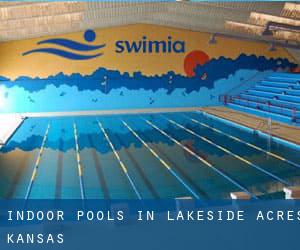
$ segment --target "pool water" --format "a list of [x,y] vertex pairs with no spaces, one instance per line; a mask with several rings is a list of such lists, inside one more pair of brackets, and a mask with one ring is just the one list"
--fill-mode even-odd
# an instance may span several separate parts
[[0,151],[0,197],[6,199],[22,198],[35,199],[160,199],[182,197],[190,197],[200,199],[222,199],[230,197],[230,192],[241,191],[247,192],[254,198],[283,198],[283,186],[300,185],[300,160],[298,150],[275,142],[269,144],[268,140],[257,135],[228,124],[199,112],[187,112],[183,113],[174,113],[127,115],[65,117],[51,118],[28,118]]

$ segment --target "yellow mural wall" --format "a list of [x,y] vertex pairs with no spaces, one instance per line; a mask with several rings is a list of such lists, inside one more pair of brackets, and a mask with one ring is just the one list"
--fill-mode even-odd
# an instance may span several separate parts
[[[295,60],[283,48],[279,48],[275,51],[268,51],[269,45],[256,42],[235,40],[217,37],[217,44],[209,44],[210,34],[166,27],[154,25],[139,24],[125,26],[100,29],[95,30],[96,34],[96,40],[89,44],[94,45],[105,43],[106,47],[100,50],[104,55],[93,59],[80,61],[70,60],[47,54],[37,53],[22,56],[22,53],[40,47],[46,48],[54,46],[45,44],[37,46],[37,42],[44,39],[51,38],[64,38],[73,40],[82,43],[86,43],[83,37],[84,32],[75,33],[56,36],[0,43],[0,75],[13,79],[19,76],[44,77],[62,72],[66,74],[79,73],[85,75],[90,74],[100,67],[108,69],[116,69],[122,72],[127,72],[132,73],[136,71],[140,71],[147,75],[159,75],[171,70],[184,75],[185,73],[183,65],[185,57],[189,52],[196,50],[204,51],[208,55],[210,59],[222,56],[234,59],[242,53],[249,55],[262,55],[267,58],[276,57],[288,58],[292,63]],[[185,42],[185,53],[150,53],[116,53],[115,42],[119,40],[137,41],[141,40],[144,35],[149,40],[166,40],[168,36],[172,36],[172,40],[181,40]]]

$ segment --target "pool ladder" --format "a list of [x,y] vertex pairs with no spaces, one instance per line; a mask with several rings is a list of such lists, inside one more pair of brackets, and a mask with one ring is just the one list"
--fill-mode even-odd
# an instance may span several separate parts
[[261,130],[266,127],[267,131],[268,139],[268,149],[269,153],[271,151],[272,135],[272,128],[273,130],[272,123],[272,118],[269,117],[267,121],[263,120],[260,122],[256,128],[255,130],[254,128],[254,134],[258,135]]

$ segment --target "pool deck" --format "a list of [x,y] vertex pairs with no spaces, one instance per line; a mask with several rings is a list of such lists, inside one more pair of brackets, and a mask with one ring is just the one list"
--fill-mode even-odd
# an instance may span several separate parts
[[[268,121],[266,118],[259,117],[254,115],[241,112],[222,106],[218,106],[216,107],[204,107],[199,109],[215,116],[226,119],[244,126],[248,127],[252,129],[259,130],[265,133],[269,134]],[[282,123],[272,120],[272,126],[271,135],[280,138],[298,145],[300,145],[300,128],[298,127]]]
[[181,112],[194,111],[199,110],[199,107],[181,107],[177,108],[162,108],[140,109],[130,109],[108,110],[98,110],[80,111],[58,112],[44,112],[38,113],[40,112],[30,113],[21,113],[22,116],[27,117],[51,117],[72,116],[86,116],[103,115],[107,115],[128,114],[140,114],[155,113],[176,112]]
[[[194,111],[201,110],[218,117],[223,118],[228,120],[250,128],[252,129],[259,130],[265,133],[269,134],[267,122],[268,124],[267,118],[264,118],[234,110],[223,106],[217,106],[215,107],[193,107],[171,108],[138,109],[107,110],[82,111],[62,112],[57,112],[25,113],[17,114],[21,117],[50,117],[73,116],[86,116],[101,115],[134,114],[160,113],[173,112],[189,112]],[[293,126],[275,121],[272,121],[272,136],[274,136],[285,140],[291,142],[300,146],[300,127]],[[5,143],[10,136],[16,130],[18,126],[16,128],[11,130],[11,133],[7,134],[3,140]],[[3,113],[0,117],[5,116]]]
[[7,142],[18,128],[20,127],[24,120],[24,119],[25,118],[18,114],[1,114],[0,117],[0,150],[4,144],[5,145]]

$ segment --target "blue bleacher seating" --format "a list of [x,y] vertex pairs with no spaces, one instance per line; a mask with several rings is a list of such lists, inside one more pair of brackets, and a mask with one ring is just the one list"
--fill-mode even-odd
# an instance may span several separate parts
[[276,120],[296,125],[300,125],[300,74],[286,73],[278,73],[276,72],[267,77],[251,88],[243,92],[236,96],[228,96],[226,99],[226,105],[234,109],[265,117],[270,117]]

